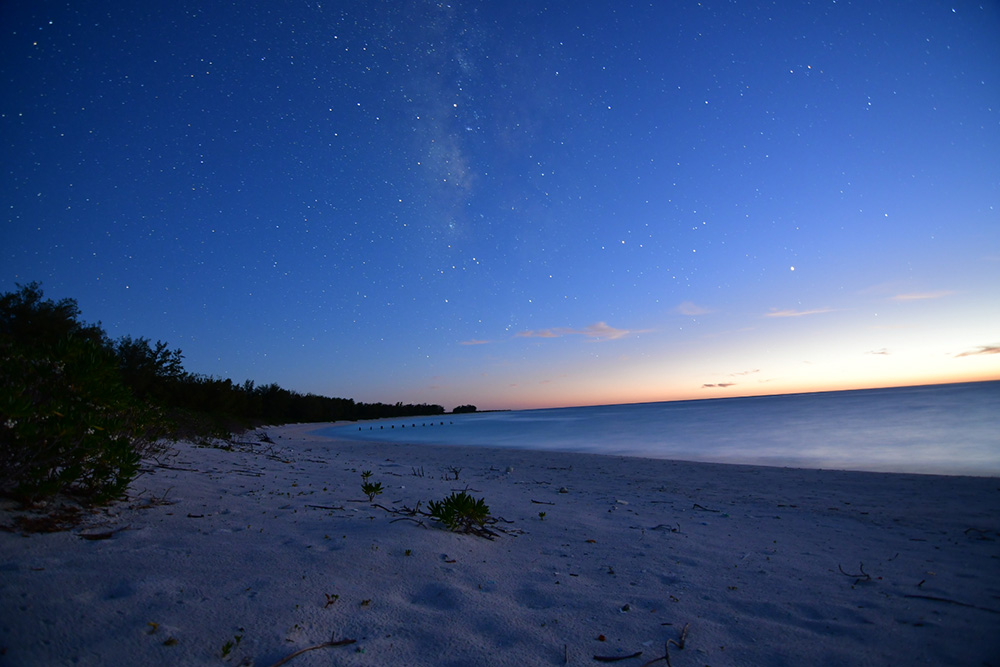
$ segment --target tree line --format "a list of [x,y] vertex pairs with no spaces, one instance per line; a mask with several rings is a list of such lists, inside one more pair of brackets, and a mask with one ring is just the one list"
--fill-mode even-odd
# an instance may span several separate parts
[[106,500],[121,494],[138,469],[139,458],[163,438],[200,438],[221,437],[263,424],[352,420],[443,414],[446,410],[438,404],[366,403],[293,391],[275,384],[257,385],[250,379],[240,383],[186,371],[182,352],[164,342],[126,336],[112,340],[99,324],[84,323],[75,299],[47,300],[38,282],[33,282],[0,296],[0,491],[27,499],[69,490],[94,500]]

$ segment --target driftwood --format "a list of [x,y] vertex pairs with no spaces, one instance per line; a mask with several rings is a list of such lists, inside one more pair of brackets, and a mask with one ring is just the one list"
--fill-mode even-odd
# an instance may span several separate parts
[[[645,662],[641,667],[647,667],[663,660],[668,667],[672,667],[670,661],[669,650],[671,643],[679,648],[678,649],[683,650],[685,645],[690,624],[690,622],[683,627],[679,640],[669,639],[665,642],[664,649],[664,655]],[[595,661],[608,663],[617,662],[639,657],[642,655],[642,651],[638,651],[632,654],[621,656],[605,656],[593,655]],[[564,656],[567,660],[568,665],[568,656]]]
[[941,597],[915,594],[904,594],[903,598],[921,599],[951,604],[963,607],[975,609],[995,614],[1000,614],[1000,610],[966,603],[959,601]]
[[872,580],[871,576],[863,570],[863,562],[859,564],[860,574],[852,574],[844,571],[842,567],[838,564],[838,568],[841,574],[845,576],[856,578],[855,584],[863,582],[868,582]]
[[297,651],[274,663],[270,667],[280,667],[301,654],[317,649],[329,647],[336,647],[350,645],[356,643],[357,640],[353,639],[345,639],[341,640],[333,640],[320,644],[304,648]]
[[671,644],[677,646],[679,650],[684,650],[690,623],[686,623],[681,632],[679,640],[670,639],[665,643],[664,650],[664,655],[644,663],[641,667],[646,667],[662,660],[666,663],[667,667],[672,667],[669,654],[669,649]]
[[608,663],[621,661],[638,657],[642,655],[642,651],[638,651],[632,654],[624,656],[600,656],[596,655],[592,657],[595,661]]

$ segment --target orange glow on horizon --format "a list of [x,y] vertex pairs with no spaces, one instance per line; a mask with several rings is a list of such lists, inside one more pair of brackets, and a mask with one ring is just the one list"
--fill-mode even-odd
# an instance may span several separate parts
[[818,393],[940,385],[1000,381],[1000,373],[988,371],[980,374],[959,377],[947,376],[912,379],[859,382],[840,382],[817,385],[768,383],[754,388],[749,384],[728,387],[666,391],[648,394],[625,391],[614,391],[603,394],[598,398],[581,396],[556,398],[550,394],[533,393],[530,398],[527,392],[512,398],[509,403],[499,404],[489,401],[480,406],[480,410],[524,410],[667,402]]

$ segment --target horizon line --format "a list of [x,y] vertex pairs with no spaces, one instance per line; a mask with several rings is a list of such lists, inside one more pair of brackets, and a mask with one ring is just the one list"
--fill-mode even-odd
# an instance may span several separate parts
[[891,385],[862,386],[848,389],[824,389],[767,393],[752,393],[736,395],[639,401],[633,401],[602,403],[585,403],[569,405],[556,405],[516,408],[493,408],[478,410],[476,412],[519,411],[581,408],[590,407],[605,407],[654,404],[659,403],[677,403],[748,398],[760,398],[854,392],[861,391],[872,391],[892,389],[902,389],[969,384],[982,384],[996,382],[1000,382],[1000,377],[990,379],[949,381],[943,382],[937,381]]

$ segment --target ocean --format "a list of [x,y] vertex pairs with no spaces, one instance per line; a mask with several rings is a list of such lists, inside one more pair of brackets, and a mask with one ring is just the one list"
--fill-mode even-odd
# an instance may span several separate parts
[[342,438],[415,443],[504,447],[709,462],[806,468],[1000,477],[1000,381],[771,396],[462,414],[351,423],[324,429],[318,433]]

